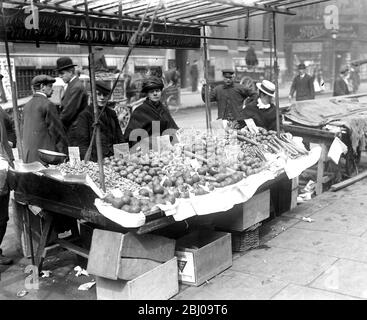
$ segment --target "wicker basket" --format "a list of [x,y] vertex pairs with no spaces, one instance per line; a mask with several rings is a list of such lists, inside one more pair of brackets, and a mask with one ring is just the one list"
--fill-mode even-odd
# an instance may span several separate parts
[[259,232],[260,223],[259,223],[241,232],[232,232],[232,251],[235,252],[243,252],[258,247],[260,243]]

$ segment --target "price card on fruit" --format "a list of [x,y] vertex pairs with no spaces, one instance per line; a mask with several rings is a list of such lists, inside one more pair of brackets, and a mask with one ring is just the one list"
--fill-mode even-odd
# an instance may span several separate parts
[[245,119],[245,122],[247,126],[250,131],[250,132],[255,134],[259,133],[259,129],[258,128],[254,122],[253,119],[249,118],[251,119]]
[[80,163],[80,152],[79,147],[68,147],[69,160],[71,165],[74,166]]
[[163,135],[165,136],[161,136],[157,137],[158,147],[159,153],[161,153],[168,150],[172,149],[172,145],[170,141],[170,136],[168,135]]
[[116,156],[120,156],[121,154],[124,159],[128,159],[130,156],[129,144],[127,143],[122,143],[120,144],[115,144],[113,145],[114,155]]

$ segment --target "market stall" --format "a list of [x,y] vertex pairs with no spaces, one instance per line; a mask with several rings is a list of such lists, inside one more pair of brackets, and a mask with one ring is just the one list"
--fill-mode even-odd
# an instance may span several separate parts
[[[23,206],[37,206],[47,219],[33,264],[41,267],[45,249],[52,226],[52,217],[55,213],[94,223],[98,228],[123,234],[129,231],[141,235],[179,221],[185,221],[195,216],[209,216],[220,211],[227,212],[236,205],[250,201],[254,195],[270,188],[280,180],[296,178],[301,172],[318,161],[322,149],[316,148],[308,152],[288,134],[281,134],[279,120],[277,124],[277,131],[269,132],[255,127],[234,131],[228,131],[222,136],[212,136],[210,103],[206,89],[206,115],[208,132],[189,134],[190,139],[185,141],[185,133],[181,135],[180,143],[172,147],[163,138],[158,141],[158,150],[152,153],[142,151],[120,156],[116,151],[113,158],[103,159],[98,151],[98,164],[80,161],[64,163],[56,167],[28,169],[21,165],[8,172],[15,194],[15,201]],[[136,47],[200,48],[202,38],[205,74],[208,79],[208,68],[207,41],[214,38],[206,35],[206,26],[225,27],[224,22],[244,17],[248,19],[259,14],[271,13],[273,18],[273,36],[276,109],[279,116],[277,47],[276,43],[275,20],[276,14],[294,14],[290,9],[315,2],[309,1],[254,1],[249,4],[231,0],[199,1],[192,4],[190,12],[186,12],[186,7],[191,1],[160,1],[154,6],[146,1],[112,1],[108,5],[98,1],[65,1],[53,0],[46,3],[37,3],[37,12],[31,13],[48,16],[50,9],[67,20],[65,33],[61,28],[53,41],[59,43],[68,43],[75,40],[81,44],[88,45],[92,100],[96,112],[94,61],[92,45],[115,45],[130,46],[122,68],[112,85],[112,96],[131,52]],[[22,41],[35,41],[38,47],[44,41],[50,41],[42,25],[25,32],[29,36]],[[5,1],[11,14],[24,4],[20,1]],[[248,41],[270,41],[270,39],[251,39],[247,37],[243,39],[232,38],[223,40]],[[119,23],[119,28],[111,24],[103,25],[102,20],[107,18]],[[5,32],[10,41],[17,41],[15,32]],[[98,125],[93,138],[100,150]],[[88,254],[73,247],[76,253],[88,256]],[[18,119],[16,101],[14,100],[15,119]],[[106,251],[111,243],[102,243]],[[98,122],[98,111],[94,118]]]
[[[303,138],[306,144],[313,143],[321,145],[322,149],[322,154],[318,164],[317,173],[316,190],[316,194],[321,194],[323,184],[330,182],[339,182],[342,178],[342,170],[348,176],[358,173],[357,165],[360,159],[361,153],[366,148],[365,138],[367,130],[366,103],[365,94],[351,96],[327,98],[315,100],[311,100],[294,103],[284,114],[286,121],[283,126],[285,130]],[[339,163],[340,156],[344,157],[345,163],[343,166]]]

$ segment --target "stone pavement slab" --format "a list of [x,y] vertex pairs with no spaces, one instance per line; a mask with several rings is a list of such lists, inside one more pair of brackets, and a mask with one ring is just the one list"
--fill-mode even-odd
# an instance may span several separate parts
[[287,283],[265,277],[254,276],[240,272],[237,272],[230,269],[222,273],[205,284],[199,287],[190,287],[176,295],[172,300],[251,300],[268,300],[288,284]]
[[367,262],[367,238],[358,237],[342,234],[338,234],[329,232],[301,229],[294,227],[284,232],[277,237],[269,241],[267,245],[274,247],[293,249],[305,252],[309,252],[317,254],[349,259],[363,262]]
[[[343,203],[339,201],[322,209],[312,216],[313,221],[312,223],[301,221],[294,227],[303,229],[324,231],[338,233],[360,236],[367,231],[367,216],[366,212],[367,202],[367,197],[363,199],[359,197],[353,199],[353,206],[348,202],[349,203]],[[351,205],[354,209],[351,210]]]
[[358,298],[331,292],[312,288],[291,284],[289,285],[273,297],[272,296],[272,300],[359,300]]
[[311,287],[317,288],[361,298],[367,299],[367,264],[359,262],[341,259],[332,266],[322,275],[311,284]]
[[333,197],[321,198],[322,195],[320,195],[320,198],[315,198],[310,201],[307,202],[299,205],[290,211],[288,211],[282,214],[283,217],[288,217],[296,219],[302,219],[302,217],[309,217],[313,215],[319,211],[320,210],[325,208],[335,202],[335,197]]
[[286,216],[280,216],[268,221],[261,224],[259,233],[260,235],[260,244],[264,244],[265,243],[271,239],[277,236],[281,233],[300,222],[300,220],[298,219],[290,218]]
[[302,285],[306,285],[310,283],[331,266],[337,259],[332,257],[322,256],[310,253],[295,250],[270,247],[266,249],[257,249],[249,251],[247,254],[238,259],[233,262],[232,270],[259,276],[269,277],[269,278]]

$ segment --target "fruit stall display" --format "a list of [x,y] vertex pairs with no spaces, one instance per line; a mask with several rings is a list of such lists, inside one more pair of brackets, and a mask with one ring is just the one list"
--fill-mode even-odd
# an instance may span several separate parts
[[[224,136],[208,135],[205,131],[190,137],[191,141],[186,140],[161,153],[151,151],[147,154],[137,152],[128,156],[114,156],[104,159],[104,170],[106,182],[106,193],[103,201],[109,203],[115,208],[131,214],[142,213],[146,215],[158,210],[157,205],[174,205],[178,199],[191,199],[235,184],[268,168],[270,164],[266,155],[270,153],[277,154],[282,153],[293,158],[308,153],[293,143],[289,136],[283,135],[279,140],[274,132],[261,129],[257,134],[253,134],[245,128],[241,130],[227,130]],[[81,162],[75,166],[65,163],[55,167],[65,174],[88,174],[97,185],[99,182],[98,165],[92,162],[87,163]]]

